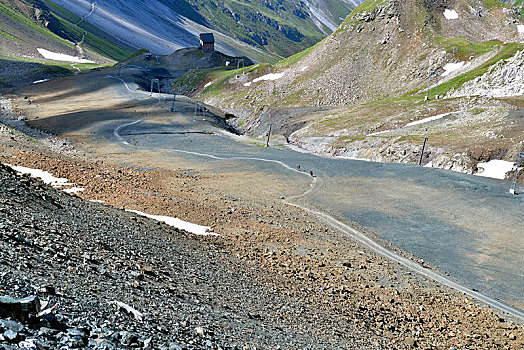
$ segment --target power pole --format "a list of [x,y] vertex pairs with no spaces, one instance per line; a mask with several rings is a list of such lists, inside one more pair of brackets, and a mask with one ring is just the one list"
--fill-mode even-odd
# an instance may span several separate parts
[[268,133],[267,134],[266,148],[270,147],[269,146],[270,136],[271,136],[272,124],[270,124]]
[[428,140],[428,138],[424,138],[424,140],[420,156],[418,165],[420,166],[422,165],[422,161],[425,148],[426,144],[426,143]]
[[509,191],[510,194],[512,194],[516,195],[516,184],[518,176],[519,168],[519,167],[521,163],[523,159],[524,161],[524,152],[520,152],[518,156],[518,159],[516,163],[515,172],[513,181],[511,189]]
[[153,94],[154,83],[158,84],[157,85],[157,89],[159,94],[160,92],[160,84],[159,79],[152,79],[151,81],[151,85],[150,96],[154,95]]
[[240,62],[242,62],[243,73],[242,73],[244,76],[245,72],[245,63],[244,59],[239,59],[237,62],[237,68],[236,79],[240,78],[239,77],[239,74]]
[[198,106],[198,102],[195,102],[195,107],[193,121],[196,121],[197,112]]
[[171,112],[174,112],[175,110],[176,94],[177,93],[173,94],[173,98],[172,105],[170,109]]

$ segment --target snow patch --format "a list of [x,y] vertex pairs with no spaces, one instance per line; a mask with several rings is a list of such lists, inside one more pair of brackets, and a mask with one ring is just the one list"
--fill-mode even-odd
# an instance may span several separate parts
[[72,62],[79,63],[94,63],[96,62],[92,61],[73,56],[67,55],[68,54],[55,53],[42,48],[37,48],[38,52],[46,59],[58,61]]
[[465,66],[466,62],[462,61],[464,62],[453,63],[449,63],[447,64],[442,68],[446,71],[441,75],[444,76],[448,76],[449,74],[462,68]]
[[54,187],[70,186],[75,185],[68,182],[68,179],[64,178],[58,178],[54,176],[49,172],[38,169],[34,169],[21,166],[15,166],[8,164],[4,164],[10,167],[14,170],[20,173],[24,174],[28,174],[32,177],[41,179],[45,184],[48,184]]
[[406,124],[405,127],[408,127],[417,125],[429,122],[440,119],[451,114],[451,112],[447,112],[449,113],[446,113],[430,117],[426,118],[416,121]]
[[242,84],[246,87],[252,86],[250,85],[253,83],[250,82]]
[[444,15],[446,19],[450,20],[454,20],[459,18],[459,17],[458,13],[454,10],[451,10],[447,9],[444,11]]
[[486,163],[477,163],[477,167],[484,170],[476,174],[477,176],[488,177],[498,179],[505,179],[505,175],[513,169],[514,163],[512,162],[501,160],[491,160]]
[[69,183],[67,178],[59,178],[54,176],[49,172],[38,169],[34,169],[21,166],[15,166],[5,163],[5,165],[10,167],[19,173],[28,174],[32,177],[41,179],[44,183],[52,186],[52,187],[60,189],[65,186],[74,186],[62,190],[67,193],[77,194],[82,191],[85,191],[85,189],[80,187],[73,187],[76,185],[73,183]]
[[214,81],[213,81],[206,83],[204,86],[204,88],[206,88],[212,85]]
[[139,211],[133,210],[125,210],[157,221],[163,222],[171,226],[197,235],[210,236],[218,236],[218,234],[210,231],[212,229],[209,227],[200,225],[184,221],[180,219],[168,216],[154,215],[147,214]]
[[32,84],[37,84],[49,81],[51,79],[44,79],[42,80],[38,80],[33,82]]
[[520,33],[524,33],[524,25],[518,25],[517,28],[518,28],[518,32]]
[[284,76],[285,73],[281,72],[283,73],[273,73],[262,76],[257,78],[253,80],[253,82],[266,81],[272,81],[280,79]]
[[301,68],[301,72],[303,72],[307,70],[308,68],[308,66],[305,66]]
[[77,187],[74,187],[66,189],[63,190],[64,192],[69,193],[78,194],[80,192],[85,191],[85,188]]

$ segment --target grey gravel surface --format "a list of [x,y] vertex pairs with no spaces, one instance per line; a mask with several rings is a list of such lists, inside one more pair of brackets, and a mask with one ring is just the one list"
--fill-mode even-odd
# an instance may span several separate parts
[[[333,316],[313,308],[306,302],[279,291],[280,277],[269,276],[249,264],[226,254],[221,248],[220,237],[196,237],[165,225],[111,207],[85,201],[50,188],[37,180],[20,176],[2,165],[0,171],[0,295],[16,298],[37,297],[42,309],[57,306],[45,315],[36,318],[37,308],[23,319],[10,320],[2,311],[4,304],[0,303],[0,349],[13,349],[23,346],[36,349],[81,348],[106,349],[122,348],[163,349],[214,349],[267,348],[274,349],[313,348],[387,348],[386,344],[375,337],[343,325],[346,335],[341,335]],[[126,304],[144,316],[141,320],[126,309]],[[272,288],[258,280],[273,283]]]

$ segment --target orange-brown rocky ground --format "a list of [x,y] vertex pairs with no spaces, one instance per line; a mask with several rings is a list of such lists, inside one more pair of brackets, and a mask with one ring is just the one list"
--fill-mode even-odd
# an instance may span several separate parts
[[78,194],[84,199],[103,200],[108,205],[144,211],[149,213],[176,216],[185,220],[211,226],[221,236],[214,238],[202,238],[202,244],[217,246],[223,254],[235,256],[265,272],[260,275],[260,282],[287,295],[300,298],[308,309],[329,310],[335,317],[338,328],[317,330],[331,333],[333,337],[345,337],[345,327],[350,325],[369,331],[388,342],[393,348],[421,348],[516,349],[524,347],[524,329],[463,295],[419,277],[358,245],[334,230],[316,222],[316,218],[271,198],[255,202],[230,197],[227,188],[217,188],[221,175],[199,172],[194,174],[169,169],[141,170],[130,168],[105,157],[104,161],[78,155],[64,155],[53,152],[9,130],[3,129],[0,145],[1,162],[46,170],[59,177],[65,177],[86,190]]

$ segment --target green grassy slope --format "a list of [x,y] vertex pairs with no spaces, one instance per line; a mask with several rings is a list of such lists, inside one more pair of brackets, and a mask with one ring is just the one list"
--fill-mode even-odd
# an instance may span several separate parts
[[46,13],[48,19],[52,16],[48,26],[51,31],[60,36],[74,42],[81,42],[83,38],[82,44],[86,47],[102,55],[110,58],[114,60],[119,61],[125,58],[131,54],[133,50],[113,37],[109,34],[102,31],[87,22],[81,20],[81,18],[49,0],[40,0],[34,2],[40,9]]
[[[71,21],[77,20],[71,16],[67,20],[61,17],[56,16],[45,10],[45,4],[38,0],[1,0],[0,5],[0,89],[9,91],[14,88],[40,80],[69,75],[110,64],[116,59],[126,57],[130,51],[120,48],[109,41],[74,25]],[[47,60],[42,57],[38,51],[41,47],[53,52],[57,52],[73,56],[83,56],[98,63],[73,65],[69,62],[63,62]],[[77,37],[81,39],[85,33],[85,39],[81,50],[73,42]],[[49,27],[61,29],[54,32]]]
[[5,0],[0,3],[0,15],[2,19],[0,23],[0,35],[4,40],[1,44],[5,49],[0,48],[5,55],[17,56],[17,48],[20,52],[20,56],[26,56],[29,51],[44,43],[49,47],[60,48],[71,54],[71,49],[75,49],[74,43],[79,43],[84,51],[97,57],[102,60],[110,59],[117,61],[123,59],[132,53],[131,49],[108,34],[101,31],[65,9],[48,0]]

